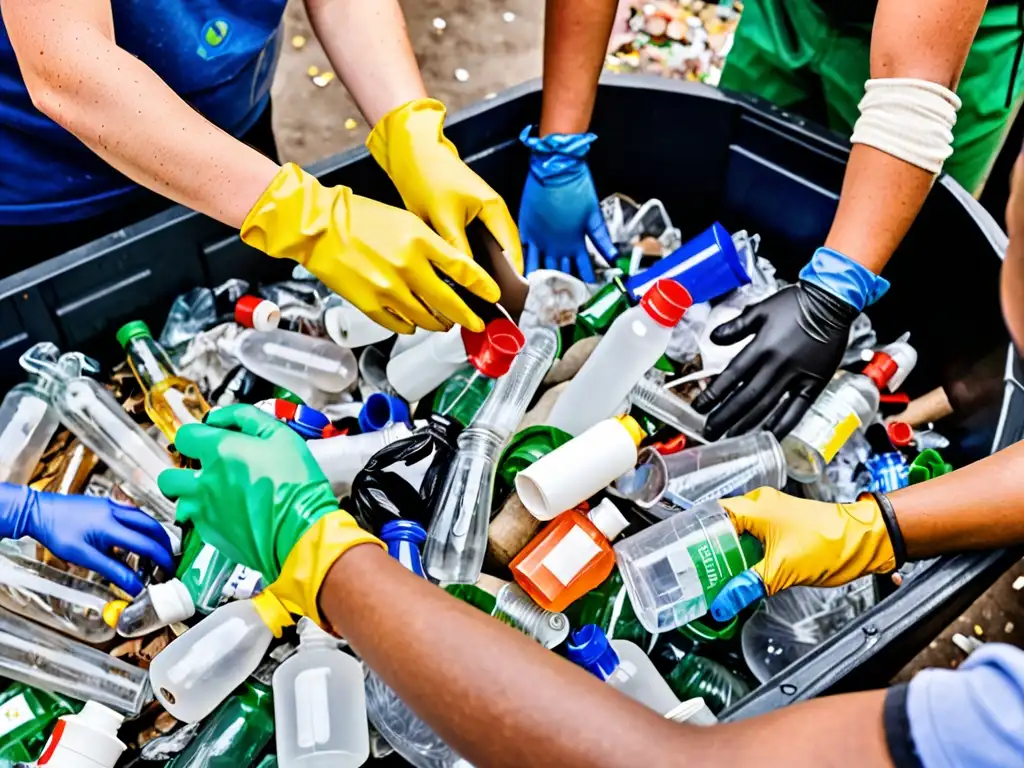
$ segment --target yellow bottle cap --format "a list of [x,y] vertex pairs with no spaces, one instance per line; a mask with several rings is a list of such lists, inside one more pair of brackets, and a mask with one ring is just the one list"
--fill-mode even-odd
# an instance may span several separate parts
[[129,603],[123,600],[115,600],[106,604],[102,612],[102,617],[105,624],[112,628],[116,628],[122,613],[128,607]]
[[639,446],[642,441],[647,437],[647,434],[637,421],[632,417],[628,415],[622,415],[615,418],[628,432],[635,445]]

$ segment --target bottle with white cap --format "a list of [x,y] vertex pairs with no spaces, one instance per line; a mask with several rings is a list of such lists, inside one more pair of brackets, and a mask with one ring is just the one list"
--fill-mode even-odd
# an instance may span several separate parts
[[370,752],[363,670],[358,660],[338,649],[338,640],[304,617],[298,624],[300,644],[297,652],[278,667],[273,676],[277,755],[281,768],[356,768],[368,759]]
[[86,703],[80,714],[63,716],[59,719],[36,765],[42,768],[113,768],[127,747],[116,736],[124,720],[123,716],[100,704],[91,701]]
[[821,477],[824,469],[856,430],[870,425],[878,414],[881,390],[897,391],[916,365],[918,352],[907,342],[908,334],[875,353],[861,374],[839,371],[789,435],[782,442],[790,478],[803,483],[812,483]]
[[552,410],[546,423],[577,436],[597,423],[623,412],[620,408],[638,382],[666,351],[674,328],[693,301],[684,287],[672,279],[660,280],[646,292],[638,305],[626,311],[615,320],[594,351],[560,396]]

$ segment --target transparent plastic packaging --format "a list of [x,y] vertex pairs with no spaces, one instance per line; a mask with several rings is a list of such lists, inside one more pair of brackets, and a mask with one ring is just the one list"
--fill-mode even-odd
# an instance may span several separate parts
[[0,404],[0,481],[23,485],[28,483],[45,449],[59,426],[58,414],[48,405],[50,394],[44,380],[37,376],[30,376],[30,380],[17,385],[11,389]]
[[650,378],[642,377],[629,393],[629,400],[632,406],[636,407],[682,433],[689,439],[699,443],[707,442],[702,434],[707,418],[700,415],[687,403]]
[[277,757],[282,768],[357,768],[369,758],[370,750],[362,666],[359,662],[339,649],[337,640],[306,619],[301,619],[298,630],[300,638],[299,650],[279,666],[273,676]]
[[393,423],[378,431],[356,435],[342,435],[328,438],[308,440],[306,444],[330,483],[333,492],[340,497],[350,494],[352,484],[356,476],[377,452],[397,441],[410,436],[412,432],[405,423]]
[[618,656],[620,663],[606,681],[611,686],[644,705],[664,716],[677,707],[680,702],[645,652],[635,644],[627,640],[614,639],[609,642]]
[[303,334],[278,329],[271,331],[248,331],[231,343],[225,345],[224,353],[235,357],[246,368],[261,378],[289,390],[297,395],[309,406],[318,409],[324,406],[331,397],[347,390],[357,382],[357,362],[351,350],[340,346],[329,339],[319,339]]
[[113,658],[107,654],[0,609],[0,665],[6,678],[82,701],[95,701],[129,716],[137,716],[152,698],[147,673],[138,667]]
[[108,589],[101,584],[82,579],[70,573],[58,570],[20,553],[16,547],[7,546],[6,542],[0,544],[0,606],[13,612],[89,644],[102,644],[114,638],[114,631],[103,621],[103,610],[111,595]]
[[479,578],[487,545],[487,536],[498,460],[513,431],[518,425],[556,354],[558,338],[550,328],[538,327],[527,331],[525,345],[506,374],[499,379],[470,426],[457,439],[458,450],[449,470],[431,522],[424,554],[424,566],[428,575],[441,582],[473,584]]

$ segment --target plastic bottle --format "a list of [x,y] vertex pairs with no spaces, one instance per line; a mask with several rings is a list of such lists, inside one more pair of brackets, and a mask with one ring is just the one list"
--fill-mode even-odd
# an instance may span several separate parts
[[266,610],[275,610],[276,599],[265,593],[250,600],[226,604],[175,640],[154,659],[149,670],[150,678],[156,697],[168,712],[177,719],[187,723],[198,721],[210,714],[239,685],[255,670],[268,650],[275,633],[266,623],[257,607],[259,601]]
[[669,673],[665,679],[671,689],[679,698],[684,700],[699,697],[705,701],[712,712],[716,715],[751,692],[751,686],[720,663],[694,654],[687,654]]
[[605,581],[578,599],[566,609],[566,615],[572,626],[578,627],[588,624],[596,624],[611,639],[622,639],[631,641],[649,654],[659,636],[646,630],[636,616],[619,572],[616,568]]
[[103,610],[111,596],[109,591],[103,584],[82,579],[68,572],[58,570],[20,553],[18,549],[5,543],[0,543],[0,606],[89,644],[102,644],[112,639],[115,633],[103,620]]
[[434,413],[442,414],[464,426],[468,426],[479,411],[496,382],[493,378],[477,375],[476,369],[468,365],[457,371],[440,385],[435,394],[432,408]]
[[316,409],[322,408],[332,396],[344,392],[356,383],[357,363],[351,351],[330,341],[290,331],[276,329],[269,331],[247,330],[232,341],[220,341],[222,352],[240,361],[243,366],[258,376],[274,384],[285,388],[296,394],[309,406]]
[[351,348],[361,348],[388,339],[395,335],[394,331],[381,326],[356,307],[349,305],[335,305],[324,311],[323,322],[329,336],[340,346]]
[[156,479],[160,472],[173,465],[170,456],[129,417],[109,392],[98,383],[82,374],[90,362],[78,353],[69,353],[57,358],[58,350],[53,344],[45,343],[36,345],[20,359],[21,366],[45,381],[51,404],[63,424],[105,463],[118,478],[124,491],[133,499],[161,521],[173,524],[175,519],[174,504],[159,491]]
[[256,768],[278,768],[278,763],[276,755],[267,755],[259,764]]
[[94,701],[88,701],[80,713],[62,716],[59,720],[37,763],[40,768],[114,768],[121,755],[128,748],[116,736],[124,720],[123,716]]
[[645,376],[638,381],[629,394],[629,400],[632,406],[661,421],[687,436],[688,440],[700,443],[706,442],[702,434],[707,418],[699,414],[686,402],[673,394],[655,381]]
[[360,431],[366,433],[378,431],[391,424],[398,423],[403,423],[407,425],[410,423],[410,414],[408,404],[396,396],[378,392],[367,397],[357,417]]
[[101,703],[129,716],[137,716],[152,697],[146,672],[109,655],[0,609],[0,666],[4,677],[44,690],[80,700]]
[[117,340],[127,354],[128,363],[144,392],[144,406],[149,417],[170,441],[174,441],[178,429],[184,424],[200,422],[210,408],[195,382],[182,377],[164,350],[153,338],[149,328],[144,321],[131,321],[117,331]]
[[625,640],[609,640],[600,627],[592,624],[582,627],[573,633],[568,649],[568,658],[617,690],[664,716],[679,706],[680,702],[644,651],[633,643]]
[[426,530],[417,522],[409,520],[392,520],[383,525],[380,532],[380,538],[387,545],[388,553],[409,570],[419,576],[425,578],[420,549],[426,540]]
[[73,713],[75,709],[71,702],[62,697],[33,688],[18,682],[10,683],[0,694],[0,766],[4,760],[15,762],[29,762],[40,754],[52,728],[58,717]]
[[363,527],[379,535],[383,526],[391,520],[408,519],[429,526],[433,510],[455,453],[457,439],[462,427],[448,418],[432,414],[426,425],[418,428],[409,435],[382,448],[369,459],[352,482],[351,494],[359,521]]
[[638,457],[637,447],[647,434],[631,416],[620,416],[599,422],[577,437],[552,451],[518,473],[515,478],[516,490],[526,509],[539,520],[546,521],[592,497],[634,466]]
[[557,647],[565,640],[569,632],[569,621],[564,614],[543,609],[532,600],[518,585],[482,573],[480,578],[475,585],[458,584],[448,585],[445,589],[451,594],[520,631],[550,649]]
[[444,583],[475,583],[479,577],[487,547],[487,535],[491,512],[497,463],[504,448],[554,359],[558,343],[555,331],[545,327],[535,327],[527,332],[525,345],[506,375],[500,378],[471,425],[458,437],[458,451],[449,470],[430,525],[424,559],[425,570],[433,578]]
[[550,611],[561,612],[574,601],[603,582],[611,572],[616,560],[610,543],[629,523],[610,500],[606,499],[585,515],[574,509],[564,512],[549,523],[516,557],[509,566],[516,581],[537,604]]
[[637,383],[665,352],[674,327],[692,302],[685,288],[671,280],[659,280],[642,298],[639,306],[629,309],[615,320],[597,347],[560,396],[549,416],[547,424],[578,436],[598,422],[613,417]]
[[618,279],[617,279],[598,290],[584,306],[580,308],[575,320],[574,343],[584,338],[596,335],[603,335],[617,318],[629,309],[631,305],[627,291]]
[[870,424],[878,413],[881,390],[888,387],[892,392],[899,388],[917,363],[917,352],[902,339],[875,353],[861,375],[842,371],[833,378],[794,429],[782,442],[790,477],[800,482],[811,483],[820,478],[824,469],[855,431]]
[[337,639],[323,631],[305,617],[298,625],[300,644],[297,652],[280,665],[273,675],[277,755],[282,768],[357,768],[369,758],[369,744],[364,687],[364,674],[359,662],[339,649]]
[[375,432],[357,435],[343,435],[322,439],[308,440],[306,444],[329,481],[333,492],[340,497],[349,494],[353,480],[376,453],[387,446],[411,435],[411,431],[407,425],[399,422]]
[[[49,406],[53,379],[30,374],[28,381],[18,384],[9,391],[0,404],[0,481],[23,485],[28,484],[42,455],[59,425],[58,414]],[[38,354],[40,345],[36,345],[22,357]]]
[[677,514],[619,542],[614,547],[619,569],[638,619],[649,632],[663,632],[685,625],[705,615],[711,602],[728,580],[759,561],[763,555],[759,541],[748,534],[738,536],[728,515],[717,501],[710,501]]
[[224,702],[209,719],[195,738],[181,753],[167,763],[165,768],[241,768],[251,766],[274,737],[274,711],[273,698],[269,688],[255,681],[247,681],[241,691]]
[[261,331],[268,331],[277,329],[281,321],[281,311],[277,304],[258,296],[246,295],[242,296],[236,301],[234,311],[235,322],[244,327]]

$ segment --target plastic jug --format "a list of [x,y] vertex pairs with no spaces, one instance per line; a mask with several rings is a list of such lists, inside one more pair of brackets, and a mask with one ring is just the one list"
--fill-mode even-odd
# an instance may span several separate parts
[[61,717],[38,761],[36,766],[48,768],[113,768],[127,747],[116,736],[125,717],[96,702],[88,701],[80,713]]

